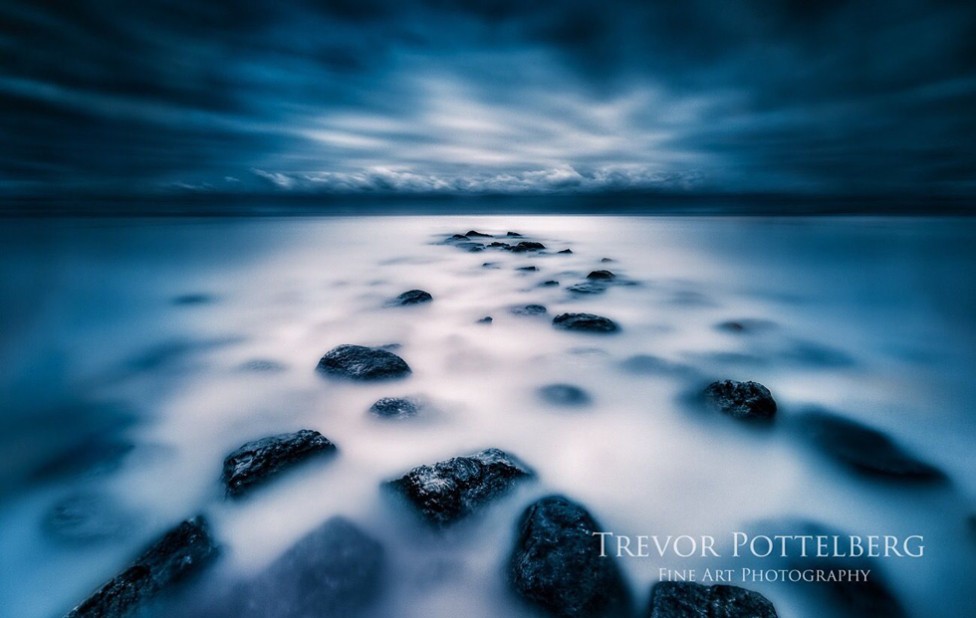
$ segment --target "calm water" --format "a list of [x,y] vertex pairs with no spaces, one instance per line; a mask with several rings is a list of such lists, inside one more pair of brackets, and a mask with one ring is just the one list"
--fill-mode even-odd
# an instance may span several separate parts
[[[926,558],[881,560],[877,566],[912,616],[976,615],[970,587],[976,567],[976,539],[965,518],[976,510],[973,449],[976,351],[976,223],[968,220],[868,219],[787,219],[575,217],[442,217],[4,222],[0,228],[0,367],[0,615],[44,618],[63,614],[123,567],[146,542],[187,515],[206,512],[226,552],[207,578],[232,581],[258,572],[296,540],[334,514],[344,514],[385,544],[392,576],[375,607],[375,616],[532,616],[508,591],[503,569],[518,514],[534,497],[560,491],[584,503],[607,530],[628,534],[729,535],[764,520],[801,519],[856,534],[925,535]],[[491,505],[483,515],[441,534],[427,531],[377,487],[413,467],[491,446],[511,451],[536,469],[540,478]],[[805,446],[789,430],[789,415],[810,405],[825,407],[884,432],[915,454],[945,470],[951,483],[933,488],[882,483],[854,475]],[[243,503],[226,503],[218,481],[223,457],[246,440],[307,427],[318,430],[339,445],[340,457],[281,477]],[[780,405],[781,421],[764,433],[685,408],[683,395],[706,378],[756,379],[770,388]],[[313,372],[319,356],[340,343],[395,344],[415,372],[403,382],[364,385],[332,383]],[[573,255],[470,254],[436,242],[446,235],[471,229],[497,233],[515,230]],[[727,561],[666,558],[620,560],[638,603],[644,605],[660,568],[737,567]],[[588,311],[617,319],[624,331],[601,337],[555,331],[550,316],[565,311]],[[791,584],[749,583],[773,601],[782,616],[823,616],[817,604]],[[420,417],[390,424],[365,412],[379,396],[421,396],[428,403]],[[573,299],[564,289],[596,268],[607,268],[635,283],[597,296]],[[541,401],[536,388],[555,381],[586,388],[593,404],[574,411]],[[98,506],[86,529],[53,526],[52,513],[68,499]],[[427,306],[392,309],[384,301],[410,288],[428,289],[436,300]],[[623,361],[641,353],[673,363],[674,372],[629,371]],[[550,318],[514,316],[508,307],[532,302],[547,305]],[[761,320],[754,332],[730,333],[715,327],[725,320]],[[491,327],[474,323],[486,314],[495,317]]]

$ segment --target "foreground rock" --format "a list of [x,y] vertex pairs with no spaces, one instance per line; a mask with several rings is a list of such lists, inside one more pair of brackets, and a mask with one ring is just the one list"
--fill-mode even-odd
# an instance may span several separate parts
[[596,333],[611,333],[619,331],[619,326],[613,321],[608,318],[588,313],[567,313],[558,315],[554,318],[553,323],[554,327],[565,330]]
[[386,397],[378,400],[370,407],[369,412],[378,417],[389,419],[401,419],[415,416],[419,413],[420,407],[417,401],[407,398],[400,398]]
[[336,450],[335,445],[317,431],[311,430],[301,430],[294,433],[272,436],[246,443],[225,458],[223,466],[222,480],[230,497],[240,497],[253,487],[314,456],[333,454]]
[[777,614],[772,604],[761,594],[737,586],[721,585],[707,586],[691,582],[673,582],[663,581],[654,585],[652,589],[648,618],[777,618]]
[[562,496],[548,496],[530,505],[523,514],[519,523],[517,540],[509,562],[510,580],[516,592],[527,601],[547,611],[550,615],[567,618],[629,615],[630,602],[625,582],[611,555],[600,557],[600,538],[592,533],[604,530],[583,507]]
[[386,350],[356,345],[345,344],[332,349],[321,358],[316,370],[331,376],[359,380],[377,380],[401,378],[410,374],[411,370],[404,360],[395,354]]
[[119,618],[132,614],[143,604],[163,591],[191,577],[214,560],[219,552],[206,521],[201,515],[182,523],[162,536],[128,567],[68,614],[65,618]]
[[423,518],[432,524],[441,526],[453,523],[469,515],[486,503],[509,490],[519,481],[534,477],[534,472],[516,458],[498,449],[491,448],[470,456],[458,457],[431,465],[425,465],[415,468],[401,478],[388,482],[389,486],[403,495],[413,504]]
[[428,292],[423,290],[415,289],[403,293],[388,303],[391,306],[407,306],[431,302],[433,299],[432,295]]
[[917,458],[900,447],[883,433],[837,415],[818,410],[799,415],[796,420],[804,436],[820,450],[837,461],[863,474],[920,482],[945,480],[945,474],[934,466]]
[[711,383],[705,389],[703,395],[706,403],[711,407],[734,418],[748,420],[771,420],[776,413],[777,405],[770,392],[764,385],[752,381],[740,382],[729,380],[723,380]]
[[545,401],[553,405],[568,407],[578,407],[585,406],[591,403],[591,399],[588,393],[582,389],[573,385],[556,383],[543,386],[538,389],[538,395]]
[[255,579],[242,586],[231,603],[238,606],[228,615],[246,618],[283,617],[354,616],[366,609],[381,593],[385,558],[382,546],[350,521],[341,517],[334,517],[297,542]]

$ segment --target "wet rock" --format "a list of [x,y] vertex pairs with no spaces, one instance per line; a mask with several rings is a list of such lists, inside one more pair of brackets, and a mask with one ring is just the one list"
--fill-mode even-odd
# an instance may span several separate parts
[[488,248],[495,248],[506,249],[506,250],[511,248],[510,244],[503,242],[496,241],[488,244]]
[[56,502],[47,512],[43,521],[43,529],[53,538],[64,543],[83,545],[92,544],[123,538],[135,528],[137,523],[136,515],[120,506],[113,498],[106,494],[89,492],[70,495]]
[[610,281],[616,278],[615,274],[608,270],[597,270],[589,273],[586,278],[589,280],[602,281]]
[[413,289],[403,293],[389,302],[390,306],[407,306],[431,302],[433,299],[432,295],[426,291],[417,289]]
[[410,374],[411,370],[404,360],[395,354],[386,350],[356,345],[343,344],[331,350],[322,357],[318,363],[317,370],[330,376],[360,380],[378,380],[402,378]]
[[510,238],[522,238],[523,236],[522,234],[510,231],[508,232],[507,232],[506,236]]
[[555,280],[549,280],[542,282],[540,285],[544,287],[552,287],[559,286],[559,282]]
[[541,243],[532,241],[522,241],[511,247],[511,251],[517,253],[543,250],[547,247]]
[[516,458],[498,449],[491,448],[469,456],[457,457],[431,465],[425,465],[415,468],[402,477],[387,484],[408,499],[426,521],[437,526],[448,525],[466,517],[496,497],[508,491],[519,481],[534,477],[534,472]]
[[761,594],[737,586],[723,585],[707,586],[692,582],[679,582],[663,581],[653,585],[648,618],[776,618],[777,614],[772,604]]
[[476,323],[481,324],[492,324],[493,320],[494,319],[490,316],[485,316],[476,322]]
[[561,384],[557,383],[544,386],[538,389],[538,395],[545,401],[553,405],[569,407],[578,407],[587,405],[591,402],[591,398],[587,392],[580,388],[569,384]]
[[419,413],[420,405],[416,400],[408,398],[384,397],[375,402],[370,408],[369,412],[379,417],[391,419],[400,419],[415,416]]
[[756,382],[739,382],[731,380],[723,380],[711,383],[705,389],[703,394],[706,404],[715,409],[734,418],[750,420],[771,420],[776,413],[777,405],[770,392],[765,386]]
[[211,535],[208,523],[201,515],[183,522],[165,534],[153,544],[127,568],[66,615],[66,618],[120,618],[131,615],[141,605],[164,590],[190,578],[213,561],[219,553],[216,543]]
[[515,315],[524,316],[533,316],[544,315],[548,312],[545,306],[537,304],[529,304],[525,305],[517,306],[510,308],[510,312]]
[[317,431],[309,430],[301,430],[294,433],[278,435],[264,438],[246,443],[225,458],[223,465],[222,482],[226,485],[227,494],[232,497],[239,497],[255,486],[314,456],[334,453],[336,449],[335,445]]
[[470,230],[465,235],[466,237],[471,238],[481,237],[482,238],[491,238],[492,235],[479,232],[478,231]]
[[540,269],[536,266],[533,265],[529,266],[524,266],[516,268],[517,271],[526,272],[536,272]]
[[608,318],[588,313],[565,313],[554,317],[553,324],[555,328],[580,332],[601,333],[613,333],[620,330],[618,325],[613,321]]
[[527,601],[543,609],[551,615],[563,618],[629,616],[630,602],[625,582],[612,557],[600,557],[600,538],[592,533],[604,530],[583,507],[562,496],[548,496],[533,503],[524,512],[518,525],[517,539],[509,561],[510,580],[516,592]]
[[917,458],[898,445],[884,434],[852,420],[821,410],[814,410],[798,415],[795,420],[803,436],[822,452],[837,461],[863,474],[909,481],[940,481],[946,478],[944,473],[934,466]]
[[573,252],[572,250],[567,248],[567,249],[562,250],[557,252],[559,254],[573,254]]

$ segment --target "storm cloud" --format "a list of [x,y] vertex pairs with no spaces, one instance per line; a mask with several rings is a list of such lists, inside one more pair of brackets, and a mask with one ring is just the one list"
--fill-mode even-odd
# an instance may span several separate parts
[[452,193],[597,192],[607,190],[778,192],[805,194],[904,193],[972,196],[976,190],[976,35],[976,7],[970,2],[891,0],[886,2],[714,1],[657,2],[574,0],[557,3],[487,0],[457,3],[444,0],[259,2],[8,2],[0,4],[0,136],[0,195],[53,195],[84,191],[135,195],[173,192],[254,193]]

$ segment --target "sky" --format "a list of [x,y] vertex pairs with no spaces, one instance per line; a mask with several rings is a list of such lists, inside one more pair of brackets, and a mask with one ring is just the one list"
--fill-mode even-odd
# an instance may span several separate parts
[[0,1],[0,196],[393,193],[597,193],[605,191],[830,195],[976,195],[976,3],[933,0],[838,1],[834,0],[566,0],[551,3],[528,0],[329,0],[207,2],[144,0]]

